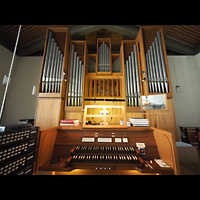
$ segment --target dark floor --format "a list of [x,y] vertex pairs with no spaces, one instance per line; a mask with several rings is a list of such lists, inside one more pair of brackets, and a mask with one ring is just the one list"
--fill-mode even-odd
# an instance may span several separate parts
[[[200,162],[198,163],[180,163],[180,167],[181,175],[200,175]],[[197,148],[198,153],[199,157],[199,161],[200,159],[200,148]]]

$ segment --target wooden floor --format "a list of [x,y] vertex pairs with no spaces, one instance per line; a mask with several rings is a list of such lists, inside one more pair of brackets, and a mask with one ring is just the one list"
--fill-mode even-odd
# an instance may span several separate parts
[[[198,163],[180,163],[180,167],[181,175],[200,175],[200,162]],[[200,148],[197,148],[198,153],[199,157],[199,161],[200,159]]]

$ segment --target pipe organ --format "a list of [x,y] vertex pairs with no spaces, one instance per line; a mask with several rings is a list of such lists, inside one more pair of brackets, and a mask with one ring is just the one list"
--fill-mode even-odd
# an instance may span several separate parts
[[[162,28],[158,26],[146,27],[141,27],[135,40],[122,40],[119,54],[111,54],[112,44],[112,38],[97,38],[96,54],[88,54],[87,44],[86,41],[78,41],[72,40],[68,28],[49,28],[47,32],[45,48],[40,81],[38,89],[38,103],[36,113],[36,124],[46,128],[50,127],[50,121],[55,125],[59,125],[59,120],[63,119],[78,118],[80,122],[83,122],[84,116],[84,110],[86,105],[123,106],[125,111],[125,117],[115,110],[114,115],[119,117],[112,118],[108,126],[114,127],[119,125],[119,121],[125,121],[131,117],[142,118],[148,118],[151,126],[174,132],[176,135],[177,133],[173,106],[172,97],[173,97],[165,46]],[[140,99],[141,95],[158,94],[167,93],[168,111],[142,111]],[[90,121],[100,117],[100,111],[94,108],[89,114],[88,120]],[[39,118],[46,118],[47,122],[42,122]],[[48,111],[48,105],[52,108]],[[161,122],[164,118],[165,123]],[[44,106],[46,110],[44,113]]]
[[[107,128],[119,129],[123,135],[127,128],[127,121],[130,118],[148,118],[150,126],[172,132],[177,140],[176,122],[173,105],[173,97],[166,52],[164,40],[163,31],[160,26],[142,26],[134,40],[122,40],[119,54],[112,54],[112,38],[97,38],[96,54],[89,54],[86,41],[80,41],[72,40],[68,28],[49,28],[47,31],[46,40],[38,90],[38,96],[35,120],[35,125],[40,127],[41,131],[58,126],[61,119],[78,119],[81,125],[73,130],[85,130]],[[82,161],[87,162],[96,162],[99,158],[103,163],[106,159],[112,162],[121,160],[122,163],[134,163],[135,168],[139,162],[144,164],[140,154],[118,154],[113,153],[94,154],[94,152],[79,152],[78,148],[84,148],[82,144],[78,143],[79,139],[75,145],[75,151],[71,154],[66,154],[69,159],[66,163],[70,166]],[[167,106],[168,110],[160,111],[145,111],[141,109],[141,95],[162,94],[167,93]],[[86,145],[87,151],[90,148],[94,150],[94,146],[101,148],[108,148],[109,145],[102,147],[95,143],[94,145]],[[130,145],[126,145],[126,149],[135,148],[135,143]],[[113,144],[111,148],[117,148],[118,146]],[[68,151],[74,147],[69,145]],[[88,125],[88,121],[95,122]],[[59,129],[58,132],[63,132]],[[123,147],[123,144],[118,145]]]

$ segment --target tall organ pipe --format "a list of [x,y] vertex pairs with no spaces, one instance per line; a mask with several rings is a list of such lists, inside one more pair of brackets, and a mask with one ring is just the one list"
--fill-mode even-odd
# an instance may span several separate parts
[[139,73],[139,69],[137,55],[137,48],[135,44],[134,47],[134,51],[135,65],[136,78],[137,88],[137,96],[138,102],[137,106],[140,106],[140,97],[141,93],[140,86]]
[[146,53],[146,58],[145,56],[146,60],[147,73],[148,83],[149,93],[152,93],[151,84],[151,80],[150,73],[149,64],[148,53]]
[[80,96],[81,90],[81,81],[82,77],[81,74],[82,62],[80,59],[79,63],[79,67],[78,70],[79,68],[78,73],[78,101],[77,105],[80,106],[80,102],[81,94]]
[[131,83],[133,86],[133,97],[134,99],[133,106],[136,106],[137,104],[137,94],[136,85],[136,81],[135,66],[133,52],[131,52],[131,61],[132,61],[130,66],[132,67],[132,83]]
[[82,76],[81,80],[80,93],[80,97],[81,95],[80,100],[80,105],[82,105],[82,96],[83,82],[83,69],[84,65],[82,65],[81,72],[81,78]]
[[150,58],[151,62],[150,60],[151,63],[153,75],[153,79],[155,87],[155,92],[157,93],[158,92],[157,87],[157,83],[155,70],[154,61],[152,49],[152,46],[150,46]]
[[58,77],[60,62],[60,55],[61,53],[59,49],[58,54],[58,60],[56,69],[56,73],[55,78],[56,76],[55,81],[55,92],[57,92],[58,82]]
[[129,72],[130,71],[129,75],[130,81],[130,102],[131,100],[130,105],[133,106],[134,105],[133,96],[133,77],[132,76],[133,74],[131,62],[131,57],[129,56],[128,60],[129,58],[128,62],[129,60],[129,66],[128,64],[129,68]]
[[74,105],[77,106],[77,99],[78,93],[77,95],[78,85],[78,74],[79,62],[79,58],[77,55],[77,59],[75,71],[75,81],[74,94],[74,98],[75,100]]
[[55,76],[56,70],[58,59],[58,55],[59,47],[56,47],[56,52],[54,62],[55,60],[54,65],[52,76],[52,92],[54,92],[55,80]]
[[164,79],[165,87],[167,93],[169,92],[168,89],[168,80],[167,76],[165,63],[164,60],[163,48],[162,46],[161,35],[159,31],[157,33],[158,41],[158,45],[160,53],[161,61],[161,63],[163,71],[163,75]]
[[73,64],[74,52],[75,47],[73,44],[71,50],[70,66],[70,73],[69,77],[68,90],[68,107],[70,104],[71,97],[72,87],[72,75],[73,71],[72,73],[73,68]]
[[128,102],[128,106],[130,106],[130,85],[129,72],[128,61],[126,61],[126,76],[127,90],[127,94]]
[[64,59],[64,57],[62,53],[60,59],[61,59],[60,63],[60,67],[58,68],[60,68],[59,73],[58,86],[58,92],[61,92],[61,88],[62,78],[62,70]]
[[152,68],[150,54],[150,50],[148,50],[148,59],[149,67],[150,71],[149,69],[150,73],[151,80],[152,88],[152,92],[153,94],[155,90],[154,89],[154,82]]
[[159,70],[160,78],[162,93],[166,92],[165,91],[164,88],[164,84],[163,80],[164,82],[162,68],[161,63],[159,50],[158,43],[158,39],[156,36],[155,41],[155,47],[157,55],[158,66]]

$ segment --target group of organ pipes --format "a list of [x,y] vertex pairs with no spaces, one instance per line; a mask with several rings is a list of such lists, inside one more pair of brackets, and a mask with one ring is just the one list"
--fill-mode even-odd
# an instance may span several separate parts
[[137,54],[138,56],[136,44],[134,44],[133,47],[133,51],[126,61],[125,67],[126,83],[126,90],[127,102],[127,106],[140,106],[140,97],[141,93],[140,88],[140,83],[139,72],[138,61]]
[[99,48],[98,51],[99,52],[98,57],[98,71],[102,71],[104,72],[108,71],[109,73],[110,69],[110,49],[105,42],[104,40],[103,42]]
[[68,88],[68,101],[67,99],[68,104],[66,105],[71,106],[81,106],[82,104],[82,97],[83,79],[83,62],[82,62],[77,54],[77,52],[75,52],[75,45],[72,44],[71,54],[70,65],[69,85]]
[[53,37],[53,33],[49,31],[47,46],[45,58],[44,62],[44,66],[42,76],[42,88],[41,92],[44,93],[60,93],[61,88],[62,76],[62,70],[64,57],[56,43],[54,38]]
[[[149,48],[145,54],[146,67],[148,83],[148,89],[149,93],[169,93],[169,89],[168,80],[164,58],[163,49],[160,30],[156,32],[156,36],[157,35]],[[62,76],[64,56],[53,37],[53,33],[49,31],[44,62],[43,73],[42,71],[41,92],[44,93],[60,93],[61,91]],[[137,43],[132,45],[132,51],[127,54],[129,54],[124,64],[125,79],[126,93],[126,98],[127,106],[138,107],[140,106],[140,98],[142,90],[140,84],[141,74],[140,76],[139,63],[138,56],[139,54],[137,46]],[[70,61],[68,66],[69,68],[69,73],[67,97],[67,106],[81,106],[83,99],[83,84],[85,76],[83,73],[84,69],[84,65],[78,54],[75,50],[75,44],[72,43],[71,48],[69,59]],[[120,87],[120,83],[117,79],[112,82],[108,83],[101,79],[97,79],[91,85],[92,77],[89,81],[89,90],[88,96],[95,96],[96,93],[98,97],[99,96],[119,96]],[[97,63],[99,72],[110,72],[110,65],[112,61],[110,54],[110,44],[102,39],[98,46],[98,61]],[[106,88],[104,93],[104,87]],[[93,91],[96,89],[98,91]],[[117,88],[115,92],[115,88]]]
[[[168,85],[168,81],[164,59],[160,32],[158,31],[154,41],[147,52],[145,57],[147,69],[148,87],[150,93],[169,93]],[[61,88],[62,76],[62,69],[64,57],[56,43],[52,32],[49,32],[46,53],[43,70],[42,77],[42,93],[48,93],[52,92],[59,93]],[[141,94],[140,79],[138,61],[138,56],[137,47],[135,43],[133,46],[133,50],[128,58],[125,62],[125,74],[127,106],[140,106],[140,96]],[[71,50],[71,54],[69,76],[68,94],[67,105],[70,106],[82,106],[83,73],[83,63],[75,51],[75,45],[72,44]],[[103,41],[99,47],[98,52],[98,70],[103,72],[110,71],[110,50],[107,44]]]
[[168,81],[165,63],[164,58],[163,50],[162,46],[161,35],[159,31],[157,33],[157,37],[155,37],[155,39],[152,43],[152,45],[146,54],[146,59],[147,73],[148,81],[149,93],[167,93],[169,92],[168,85]]

